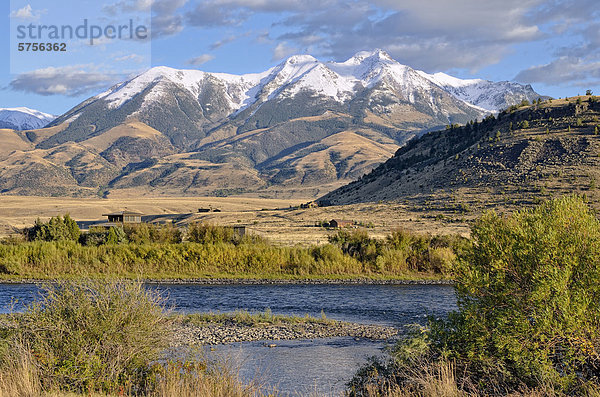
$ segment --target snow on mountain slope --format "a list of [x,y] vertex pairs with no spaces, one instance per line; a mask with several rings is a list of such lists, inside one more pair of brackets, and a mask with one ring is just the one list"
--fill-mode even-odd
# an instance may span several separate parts
[[155,67],[130,80],[115,86],[94,98],[107,101],[109,108],[115,109],[149,88],[151,92],[143,99],[146,104],[159,101],[162,96],[171,89],[169,83],[174,84],[188,92],[196,98],[200,98],[204,89],[213,89],[215,85],[220,87],[229,106],[230,114],[238,112],[258,101],[266,101],[281,97],[286,98],[292,97],[301,92],[309,92],[329,98],[341,103],[348,101],[360,90],[369,89],[383,82],[399,90],[407,101],[413,103],[416,91],[423,92],[438,88],[442,89],[458,99],[478,109],[490,112],[496,112],[514,103],[537,96],[531,87],[509,82],[496,83],[478,79],[461,80],[440,72],[432,75],[398,63],[382,50],[360,52],[344,62],[321,62],[309,55],[293,55],[278,65],[262,73],[238,75],[219,73],[210,73],[197,70],[180,70],[167,67]]
[[130,80],[115,86],[103,93],[99,94],[96,98],[108,101],[110,108],[117,108],[127,101],[148,88],[151,84],[156,84],[159,88],[153,91],[151,96],[146,100],[160,99],[160,94],[164,92],[164,87],[159,84],[163,82],[169,82],[180,86],[196,97],[200,95],[205,80],[210,76],[225,85],[229,101],[233,109],[238,109],[247,104],[250,94],[268,72],[257,74],[233,75],[221,73],[208,73],[197,70],[181,70],[162,66],[153,68]]
[[522,85],[517,83],[505,81],[501,82],[495,82],[479,79],[459,79],[440,72],[431,75],[421,71],[417,71],[421,76],[431,81],[459,99],[472,104],[489,112],[497,112],[513,104],[519,103],[524,99],[531,101],[539,96],[530,85]]
[[5,128],[19,130],[29,130],[42,128],[48,124],[56,118],[55,116],[35,110],[24,107],[20,107],[16,108],[0,108],[0,128]]
[[[399,103],[409,103],[429,114],[449,115],[447,122],[451,122],[449,114],[466,113],[476,119],[490,112],[496,112],[524,99],[532,100],[540,97],[531,87],[509,82],[496,83],[479,79],[463,80],[441,73],[431,75],[399,63],[382,50],[360,52],[344,62],[322,62],[309,55],[294,55],[272,68],[261,73],[237,75],[222,73],[212,73],[195,70],[180,70],[162,66],[153,68],[90,99],[55,121],[60,123],[84,113],[88,104],[99,102],[95,108],[103,108],[109,111],[119,109],[135,98],[142,101],[132,102],[124,114],[138,117],[144,113],[155,113],[169,102],[174,106],[185,106],[185,116],[194,125],[214,125],[221,120],[234,117],[250,107],[255,107],[248,115],[252,116],[266,103],[293,99],[300,94],[305,98],[317,98],[312,104],[329,102],[344,105],[349,103],[363,92],[370,91],[368,106],[374,103],[381,112],[392,114]],[[306,100],[297,106],[307,107]],[[174,111],[183,117],[182,113]]]
[[269,77],[270,81],[264,86],[263,93],[267,95],[268,99],[272,99],[280,95],[290,97],[307,90],[332,98],[339,102],[343,102],[351,97],[354,92],[354,86],[353,81],[336,73],[325,64],[318,61],[313,57],[308,55],[299,55],[291,57],[273,69]]

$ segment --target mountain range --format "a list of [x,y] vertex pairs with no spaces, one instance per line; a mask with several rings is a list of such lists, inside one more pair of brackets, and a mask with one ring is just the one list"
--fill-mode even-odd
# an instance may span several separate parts
[[428,74],[398,63],[382,50],[360,52],[344,62],[321,62],[309,55],[295,55],[263,73],[237,75],[156,67],[84,101],[50,123],[46,128],[26,131],[2,131],[7,144],[0,152],[0,192],[15,194],[75,195],[108,194],[117,190],[179,195],[223,195],[247,192],[263,192],[269,195],[292,195],[317,196],[367,173],[394,154],[397,149],[413,137],[449,125],[468,123],[525,100],[532,101],[541,97],[531,87],[509,82],[493,82],[477,79],[461,80],[442,73]]

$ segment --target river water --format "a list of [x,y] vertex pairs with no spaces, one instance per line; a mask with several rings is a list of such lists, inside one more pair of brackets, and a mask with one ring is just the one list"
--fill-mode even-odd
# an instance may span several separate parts
[[[446,285],[200,285],[186,284],[180,285],[158,284],[147,287],[163,292],[176,310],[186,313],[199,312],[229,312],[241,309],[252,311],[262,311],[268,308],[275,314],[325,316],[333,319],[368,324],[390,325],[400,327],[410,324],[425,324],[428,316],[443,317],[457,306],[453,288]],[[339,395],[356,370],[372,356],[384,355],[384,343],[348,338],[329,338],[325,339],[300,341],[251,342],[220,346],[206,351],[206,355],[224,358],[246,381],[254,379],[268,388],[275,388],[285,395]],[[37,296],[39,289],[35,284],[0,284],[0,312],[19,311]],[[265,343],[276,343],[276,348],[265,347]]]

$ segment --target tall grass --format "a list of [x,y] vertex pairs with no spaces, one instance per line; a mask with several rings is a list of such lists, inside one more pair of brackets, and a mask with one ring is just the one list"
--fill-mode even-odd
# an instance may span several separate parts
[[169,342],[171,328],[168,317],[164,315],[162,298],[157,293],[146,290],[139,282],[103,282],[89,281],[49,283],[44,287],[41,298],[28,306],[23,314],[12,316],[17,327],[10,341],[12,346],[8,350],[8,357],[16,351],[28,351],[34,359],[36,373],[44,390],[61,389],[80,392],[90,390],[117,391],[123,388],[138,392],[151,382],[154,374],[150,363],[158,359]]
[[216,227],[195,230],[196,237],[203,236],[210,242],[123,243],[119,244],[83,245],[74,241],[58,241],[8,242],[0,245],[0,278],[35,278],[39,279],[90,276],[95,277],[158,278],[247,277],[282,278],[327,277],[393,277],[402,278],[447,277],[451,274],[455,257],[454,251],[458,245],[444,240],[404,232],[399,243],[398,232],[385,241],[376,240],[357,232],[340,231],[333,239],[331,244],[309,247],[287,247],[275,246],[264,240],[243,238],[229,241],[227,233],[219,234]]
[[0,370],[0,397],[35,397],[39,396],[54,397],[71,397],[84,396],[93,397],[139,395],[153,397],[258,397],[276,394],[266,394],[260,384],[253,382],[246,384],[241,381],[236,371],[232,370],[227,364],[217,363],[209,367],[204,362],[197,360],[178,362],[170,362],[161,367],[157,378],[152,389],[140,394],[127,393],[123,388],[114,393],[89,390],[84,393],[57,389],[45,389],[42,385],[41,378],[38,373],[35,359],[28,350],[24,349],[19,352],[15,351],[8,362]]

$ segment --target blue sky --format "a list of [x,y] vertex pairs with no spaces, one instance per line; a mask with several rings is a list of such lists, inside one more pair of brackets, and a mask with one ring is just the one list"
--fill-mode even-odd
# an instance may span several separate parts
[[[56,0],[12,0],[1,4],[6,23],[0,24],[0,32],[5,39],[0,44],[5,57],[0,58],[0,107],[26,106],[50,113],[60,114],[91,96],[152,66],[198,69],[214,72],[245,73],[264,71],[292,54],[308,53],[322,60],[344,60],[361,50],[383,49],[401,63],[431,73],[441,71],[462,78],[483,78],[496,81],[509,80],[530,84],[541,94],[559,97],[582,94],[589,88],[600,95],[600,13],[597,0],[546,1],[538,0],[196,0]],[[83,39],[66,40],[68,48],[64,54],[17,52],[16,26],[26,24],[80,25],[85,18],[103,28],[129,21],[151,28],[152,40],[104,39],[90,46]]]

